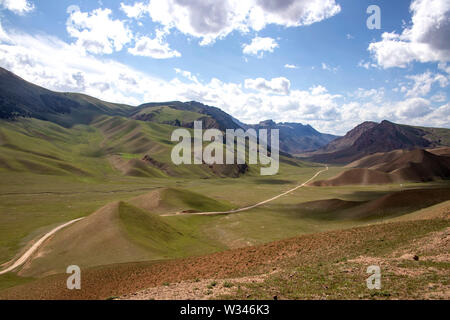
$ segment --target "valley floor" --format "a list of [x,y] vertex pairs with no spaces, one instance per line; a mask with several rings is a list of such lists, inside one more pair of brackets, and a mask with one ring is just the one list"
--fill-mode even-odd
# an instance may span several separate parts
[[[12,183],[20,174],[3,173],[4,182],[11,181],[11,187],[1,184],[0,226],[5,232],[0,234],[0,261],[5,262],[21,254],[38,238],[61,223],[82,217],[90,229],[82,243],[94,243],[94,247],[75,246],[69,253],[67,243],[77,243],[76,236],[84,227],[76,224],[57,234],[16,273],[0,274],[0,299],[236,299],[321,299],[384,298],[388,299],[449,298],[449,222],[450,208],[448,183],[441,182],[361,186],[322,187],[306,186],[273,201],[248,211],[216,216],[199,216],[191,213],[213,210],[218,207],[228,210],[251,205],[287,191],[307,180],[322,168],[311,166],[284,169],[277,177],[246,177],[238,179],[146,179],[116,176],[100,181],[23,174],[23,184]],[[82,291],[67,291],[65,268],[68,264],[79,264],[82,268]],[[118,231],[107,236],[119,235],[121,246],[133,248],[125,254],[113,248],[118,242],[89,242],[92,234],[103,235],[103,223]],[[368,290],[366,286],[366,270],[369,265],[381,265],[383,286],[381,290]],[[326,179],[346,169],[339,167],[332,167],[315,179]],[[157,238],[149,238],[142,233],[141,225],[157,231]],[[415,189],[417,193],[409,204],[402,199]],[[183,211],[188,214],[169,216],[163,214]],[[102,252],[111,252],[116,261],[112,260]],[[143,240],[151,243],[151,247],[142,247]],[[422,200],[420,190],[437,190],[423,193]],[[97,220],[90,217],[97,211]],[[117,212],[107,211],[113,206]]]

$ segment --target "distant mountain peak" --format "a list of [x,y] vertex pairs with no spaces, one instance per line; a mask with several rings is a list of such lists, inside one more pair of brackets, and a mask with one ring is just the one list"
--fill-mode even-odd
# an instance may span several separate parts
[[270,119],[268,120],[262,121],[258,124],[252,125],[248,125],[247,128],[252,128],[257,130],[262,129],[266,129],[270,130],[275,129],[279,130],[280,146],[280,150],[292,154],[300,154],[304,152],[317,149],[325,145],[331,141],[337,138],[337,136],[321,133],[309,125],[304,125],[300,123],[286,122],[277,123]]
[[278,125],[274,121],[270,119],[269,120],[265,120],[260,122],[259,125],[261,126],[265,126],[270,127]]
[[[442,145],[442,142],[431,141],[429,137],[431,130],[428,128],[418,128],[406,125],[402,125],[391,122],[384,119],[381,123],[369,122],[365,122],[357,126],[351,130],[342,138],[337,139],[326,146],[326,147],[312,155],[311,160],[320,162],[339,163],[345,163],[354,161],[368,155],[381,152],[387,152],[395,150],[411,150],[417,148],[427,148]],[[417,151],[410,153],[419,157],[424,155],[426,151]]]

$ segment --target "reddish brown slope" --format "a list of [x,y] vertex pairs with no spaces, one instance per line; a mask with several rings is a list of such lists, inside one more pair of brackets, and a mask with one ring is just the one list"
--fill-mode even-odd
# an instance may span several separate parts
[[349,168],[368,168],[376,170],[378,166],[383,165],[388,162],[394,161],[404,154],[408,152],[407,150],[395,150],[390,152],[381,152],[370,155],[357,160],[345,166]]
[[344,172],[335,177],[328,180],[317,181],[310,184],[310,185],[315,186],[331,186],[354,185],[382,184],[386,184],[395,182],[394,177],[387,173],[369,169],[363,168],[356,168]]
[[[353,185],[382,184],[404,182],[423,182],[446,179],[450,179],[450,157],[440,156],[431,153],[420,149],[409,151],[410,152],[396,151],[383,154],[380,153],[363,158],[354,162],[349,165],[357,168],[346,171],[335,177],[328,180],[315,182],[310,185],[317,186],[330,186]],[[364,166],[369,166],[366,168],[361,168]]]
[[431,189],[410,189],[390,193],[369,201],[349,201],[338,199],[321,200],[298,204],[299,214],[314,219],[329,219],[336,220],[341,219],[345,220],[350,219],[350,220],[369,219],[371,220],[394,216],[398,216],[450,200],[450,188],[435,188]]

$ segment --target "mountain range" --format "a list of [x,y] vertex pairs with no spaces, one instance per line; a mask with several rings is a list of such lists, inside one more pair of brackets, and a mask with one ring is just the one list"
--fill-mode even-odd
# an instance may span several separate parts
[[256,130],[263,129],[267,129],[269,133],[273,129],[279,129],[280,145],[280,150],[295,155],[307,151],[315,150],[326,145],[339,137],[334,135],[321,133],[309,125],[304,125],[300,123],[290,123],[286,122],[282,123],[276,123],[272,120],[267,120],[255,125],[248,125],[244,128],[252,128]]
[[0,119],[12,120],[20,118],[32,118],[52,122],[67,128],[80,124],[91,124],[98,121],[101,116],[119,117],[133,121],[135,120],[180,127],[192,128],[195,121],[202,121],[204,128],[216,128],[223,131],[230,129],[279,129],[280,135],[280,149],[284,155],[300,155],[309,161],[327,163],[345,164],[378,152],[387,152],[399,149],[429,148],[450,145],[450,129],[417,127],[397,124],[385,120],[380,123],[372,122],[364,122],[350,131],[343,137],[336,136],[319,132],[309,125],[304,125],[300,123],[276,123],[271,120],[262,121],[258,124],[245,124],[218,108],[193,101],[189,102],[181,102],[177,101],[157,103],[147,103],[136,107],[130,105],[107,102],[80,93],[62,93],[51,91],[28,82],[5,69],[0,68]]
[[7,70],[0,68],[0,119],[14,119],[20,117],[27,117],[50,121],[69,128],[75,124],[89,124],[99,115],[120,116],[136,120],[145,121],[184,127],[192,128],[194,121],[202,121],[204,129],[215,128],[224,131],[228,129],[266,128],[271,129],[280,129],[280,150],[286,153],[296,153],[313,150],[326,145],[329,142],[336,138],[336,136],[321,133],[310,126],[297,123],[289,123],[277,124],[272,121],[262,122],[258,125],[246,125],[220,109],[216,107],[208,106],[198,102],[181,102],[177,101],[157,103],[147,103],[136,107],[128,105],[106,102],[80,93],[64,93],[54,92],[35,85],[24,80]]

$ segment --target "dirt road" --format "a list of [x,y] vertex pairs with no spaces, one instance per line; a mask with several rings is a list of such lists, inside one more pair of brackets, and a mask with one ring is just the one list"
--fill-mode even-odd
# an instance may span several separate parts
[[[10,266],[0,272],[0,275],[7,273],[15,269],[25,263],[38,248],[49,238],[57,232],[62,229],[84,218],[79,218],[70,221],[59,226],[53,229],[42,237],[36,242],[20,257]],[[328,166],[324,169],[319,171],[312,177],[303,183],[287,191],[276,196],[253,205],[246,207],[238,209],[222,212],[208,212],[188,213],[184,213],[166,214],[161,216],[173,216],[183,214],[210,215],[218,215],[236,213],[246,211],[258,207],[275,200],[296,190],[303,187],[308,183],[315,178],[321,173],[328,170]]]
[[0,275],[7,273],[15,269],[25,263],[30,257],[42,244],[45,241],[50,237],[60,230],[84,218],[79,218],[70,221],[59,226],[53,229],[49,232],[47,233],[36,242],[20,257],[10,266],[0,272]]
[[280,198],[283,196],[293,192],[303,187],[308,183],[314,179],[320,174],[323,172],[328,170],[328,166],[326,166],[326,168],[317,172],[315,175],[300,185],[297,186],[287,191],[276,196],[258,203],[247,207],[232,210],[228,211],[218,212],[211,212],[179,213],[165,214],[160,216],[168,216],[185,215],[189,214],[190,215],[220,215],[236,213],[245,211],[258,207],[275,200]]

